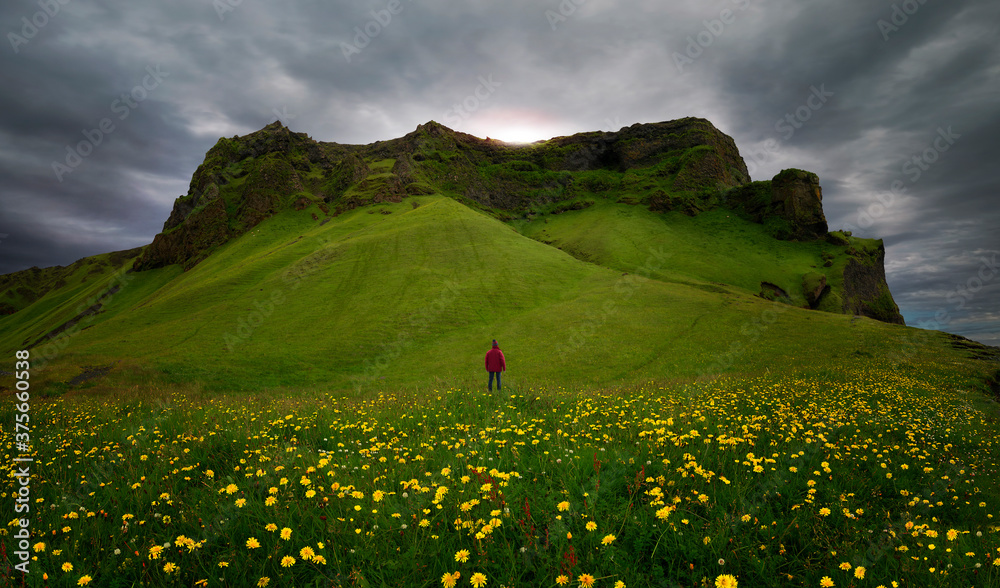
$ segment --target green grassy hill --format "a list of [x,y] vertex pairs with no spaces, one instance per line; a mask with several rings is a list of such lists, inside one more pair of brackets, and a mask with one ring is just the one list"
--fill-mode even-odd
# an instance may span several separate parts
[[[0,407],[0,444],[9,464],[0,493],[31,509],[5,530],[30,565],[12,548],[0,560],[0,576],[30,586],[558,586],[635,587],[1000,586],[1000,470],[997,350],[951,335],[894,324],[898,311],[884,282],[882,243],[826,230],[817,177],[795,169],[751,184],[734,145],[705,121],[689,120],[560,138],[522,148],[478,140],[430,123],[401,139],[366,146],[322,145],[274,124],[250,136],[219,140],[150,246],[0,277],[0,355],[30,348],[29,367],[0,381],[11,401]],[[483,354],[496,337],[509,363],[502,391],[485,391]]]
[[[54,393],[88,385],[87,378],[100,375],[108,386],[147,382],[192,383],[216,390],[327,388],[337,390],[455,385],[478,381],[489,341],[498,338],[510,362],[509,383],[602,386],[623,382],[684,381],[726,373],[761,374],[778,366],[803,373],[845,368],[877,355],[899,364],[930,359],[962,362],[982,349],[954,346],[953,338],[853,315],[890,316],[897,311],[881,275],[881,242],[836,233],[804,236],[795,218],[782,216],[783,188],[763,181],[751,185],[733,144],[706,121],[687,120],[623,129],[619,134],[586,134],[520,147],[479,140],[430,123],[401,139],[365,146],[319,144],[278,124],[246,137],[219,140],[193,178],[189,195],[179,198],[161,234],[145,249],[88,258],[67,267],[21,272],[4,277],[10,314],[0,317],[0,354],[33,348],[38,385]],[[807,179],[796,199],[819,189],[814,175],[796,172],[784,176]],[[823,292],[817,301],[806,298],[810,288]]]
[[[907,328],[839,314],[815,312],[753,296],[754,267],[725,286],[697,277],[704,252],[685,250],[682,244],[700,231],[694,223],[712,223],[710,215],[672,224],[634,207],[610,205],[564,215],[545,226],[557,234],[581,215],[578,231],[591,231],[587,221],[605,220],[606,233],[591,235],[607,247],[603,264],[587,262],[517,232],[509,226],[446,197],[429,196],[352,211],[323,224],[313,221],[309,210],[282,212],[226,245],[186,273],[176,266],[91,279],[92,287],[55,292],[21,313],[0,319],[9,353],[25,341],[33,341],[118,283],[121,289],[103,299],[102,310],[37,350],[54,358],[37,376],[58,388],[89,367],[114,365],[110,378],[128,382],[151,378],[174,382],[201,382],[209,389],[258,389],[278,387],[327,387],[338,389],[457,384],[480,377],[482,357],[492,337],[501,341],[511,367],[508,382],[603,385],[624,381],[692,379],[705,374],[766,371],[776,365],[810,371],[846,365],[889,352],[912,335]],[[761,268],[780,260],[767,276],[780,285],[819,251],[776,252],[759,254]],[[636,238],[643,236],[641,221],[664,224],[659,239],[636,241],[612,228],[620,216]],[[719,241],[715,255],[724,257],[727,242]],[[945,348],[944,336],[932,338],[934,347]]]

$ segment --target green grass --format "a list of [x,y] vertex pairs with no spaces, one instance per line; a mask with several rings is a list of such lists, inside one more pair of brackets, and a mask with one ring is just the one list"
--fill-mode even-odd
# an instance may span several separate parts
[[[30,426],[32,445],[32,581],[44,586],[160,586],[310,586],[442,586],[457,572],[461,586],[483,573],[489,587],[582,584],[703,588],[733,575],[741,586],[817,586],[828,575],[840,586],[988,586],[1000,584],[998,447],[1000,411],[983,382],[996,375],[996,362],[978,360],[943,334],[803,308],[802,276],[825,274],[835,292],[851,249],[872,253],[875,241],[789,243],[723,209],[690,217],[611,202],[600,189],[611,172],[593,172],[578,195],[539,207],[541,214],[507,224],[442,194],[356,208],[330,218],[316,206],[283,211],[223,245],[187,272],[177,265],[129,274],[87,260],[59,287],[14,315],[0,317],[0,353],[7,356],[72,318],[115,283],[122,287],[74,329],[31,351]],[[486,393],[482,357],[495,337],[508,358],[503,392]],[[16,402],[0,406],[0,442],[14,470]],[[763,280],[785,288],[794,303],[771,302],[756,296]],[[71,386],[70,379],[95,367],[111,367],[106,376]],[[387,178],[393,160],[368,161],[378,181]],[[18,481],[6,475],[0,493],[11,497]],[[565,209],[573,199],[594,202],[582,211]]]
[[[547,382],[554,386],[602,386],[653,379],[690,380],[722,374],[762,374],[776,368],[803,369],[849,367],[863,355],[887,357],[914,337],[912,329],[769,302],[755,296],[762,280],[780,285],[802,306],[801,276],[835,247],[824,243],[791,243],[773,240],[761,227],[713,210],[693,218],[598,200],[591,207],[519,222],[516,229],[443,196],[426,196],[352,210],[322,224],[311,218],[316,206],[300,211],[285,210],[224,245],[188,272],[173,266],[153,271],[97,275],[82,286],[55,291],[19,314],[0,318],[2,348],[9,354],[73,317],[79,307],[118,280],[124,284],[96,316],[86,318],[73,333],[39,349],[54,356],[36,375],[39,385],[66,383],[86,366],[115,365],[107,380],[197,383],[211,390],[254,390],[317,387],[338,390],[414,388],[477,378],[489,340],[498,338],[511,364],[511,382]],[[900,361],[901,366],[949,349],[942,335],[935,334]]]
[[735,287],[747,294],[760,293],[760,283],[765,281],[781,286],[798,306],[806,306],[802,288],[802,275],[811,272],[829,273],[832,285],[836,268],[823,268],[822,254],[829,251],[841,264],[846,263],[845,248],[820,241],[801,243],[777,240],[770,236],[764,226],[741,219],[732,210],[714,209],[692,218],[676,212],[654,213],[643,207],[620,204],[598,199],[595,205],[582,211],[571,211],[557,215],[536,217],[530,221],[517,221],[513,224],[524,234],[558,247],[584,260],[625,271],[637,271],[650,259],[650,250],[660,251],[670,259],[650,275],[663,281],[693,284],[722,284]]
[[[996,407],[977,388],[980,368],[968,361],[901,372],[872,359],[836,371],[727,378],[686,385],[655,381],[590,391],[517,385],[489,394],[477,384],[365,393],[348,397],[318,389],[289,393],[211,394],[191,384],[166,387],[133,382],[105,392],[94,389],[49,401],[32,397],[31,532],[31,585],[76,586],[82,581],[98,586],[440,586],[457,573],[460,586],[482,573],[489,586],[555,586],[564,574],[574,587],[594,577],[597,585],[704,587],[729,574],[743,587],[816,586],[829,575],[837,586],[993,586],[1000,582],[1000,505]],[[0,445],[14,455],[14,403],[0,407]],[[5,475],[0,492],[16,493],[17,479]]]

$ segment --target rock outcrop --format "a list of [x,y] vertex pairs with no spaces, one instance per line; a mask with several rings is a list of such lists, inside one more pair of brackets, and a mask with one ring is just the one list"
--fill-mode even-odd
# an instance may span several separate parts
[[772,179],[772,201],[781,211],[784,217],[793,228],[793,238],[800,240],[812,240],[824,237],[828,232],[828,226],[822,207],[822,193],[817,174],[794,169],[785,169]]
[[804,295],[808,304],[811,309],[816,309],[822,296],[826,293],[829,288],[827,281],[827,277],[823,274],[811,272],[803,276],[802,286]]
[[885,247],[880,239],[876,249],[872,251],[855,251],[853,257],[848,261],[843,273],[843,310],[847,313],[864,316],[885,322],[903,325],[905,321],[893,299],[887,284],[884,267]]
[[[317,142],[276,122],[246,136],[220,139],[193,175],[187,194],[177,199],[163,229],[134,264],[137,271],[178,264],[190,269],[216,248],[283,210],[306,211],[316,220],[370,204],[399,201],[410,196],[435,193],[451,196],[504,220],[534,216],[540,209],[552,214],[580,210],[601,197],[663,213],[679,213],[693,217],[723,205],[763,227],[776,239],[802,241],[823,240],[835,247],[842,260],[834,270],[807,275],[794,298],[816,309],[849,312],[891,322],[903,321],[885,283],[881,256],[856,251],[841,277],[828,272],[844,269],[843,258],[853,240],[828,233],[818,176],[809,172],[787,168],[768,181],[752,182],[734,140],[703,118],[630,125],[613,132],[586,132],[522,145],[475,137],[430,121],[400,138],[363,145]],[[762,285],[761,296],[790,303],[791,297]],[[822,267],[833,268],[833,254],[829,254]],[[828,278],[837,286],[832,293]]]
[[818,177],[813,173],[795,169],[785,169],[768,181],[757,181],[740,186],[725,193],[723,199],[726,205],[740,212],[750,220],[769,226],[774,237],[784,240],[806,241],[825,238],[829,232],[822,206],[822,193]]

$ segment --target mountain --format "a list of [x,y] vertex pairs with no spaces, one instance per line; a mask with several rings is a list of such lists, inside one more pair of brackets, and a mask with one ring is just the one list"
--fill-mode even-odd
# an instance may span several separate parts
[[[318,142],[277,122],[246,136],[220,139],[194,173],[187,194],[177,199],[161,233],[146,248],[86,258],[64,268],[32,269],[0,277],[0,347],[7,352],[28,347],[41,357],[42,378],[57,389],[109,370],[125,380],[195,381],[215,389],[315,386],[407,385],[475,377],[483,342],[497,337],[525,381],[609,383],[631,378],[690,378],[733,371],[766,370],[774,361],[806,367],[855,359],[880,346],[902,363],[920,355],[885,346],[915,339],[915,330],[906,328],[885,282],[883,243],[828,230],[818,177],[802,170],[785,170],[771,180],[752,182],[734,141],[705,120],[690,118],[514,145],[457,132],[431,121],[400,138],[361,146]],[[951,348],[953,340],[938,334],[920,339],[921,350]]]

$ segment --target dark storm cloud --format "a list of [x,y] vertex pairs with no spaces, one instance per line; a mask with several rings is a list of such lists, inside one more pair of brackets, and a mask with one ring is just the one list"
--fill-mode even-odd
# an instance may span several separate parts
[[[405,0],[336,1],[184,0],[168,3],[131,3],[118,0],[13,1],[0,7],[0,28],[7,42],[0,78],[0,176],[3,180],[0,222],[0,272],[71,262],[82,256],[149,243],[207,151],[220,136],[249,133],[277,119],[320,140],[359,144],[396,137],[431,119],[480,136],[523,128],[535,138],[692,116],[706,117],[736,140],[755,179],[767,179],[788,166],[819,173],[831,228],[851,228],[857,235],[885,239],[889,283],[908,323],[941,328],[999,344],[998,277],[981,270],[998,250],[1000,172],[994,171],[1000,122],[1000,50],[995,23],[1000,21],[1000,6],[990,0],[805,2],[785,0],[652,1],[576,0],[496,3]],[[114,126],[70,172],[53,170],[106,120]],[[60,7],[54,15],[37,16],[43,5]]]

